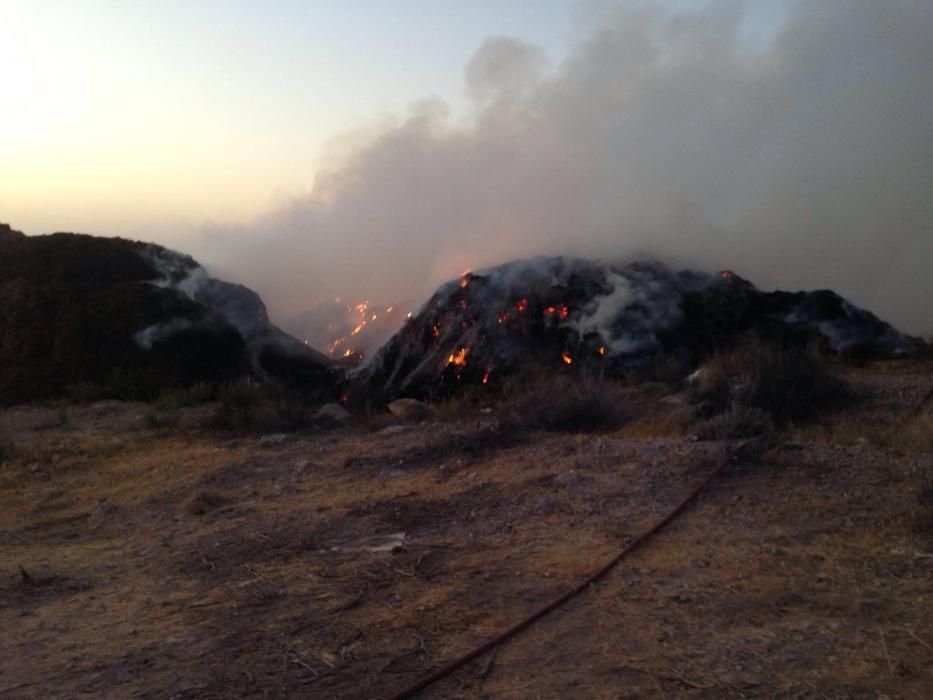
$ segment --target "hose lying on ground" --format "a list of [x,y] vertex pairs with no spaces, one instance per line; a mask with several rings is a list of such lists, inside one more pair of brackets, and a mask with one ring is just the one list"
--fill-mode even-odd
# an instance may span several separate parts
[[737,458],[751,456],[755,447],[761,448],[764,444],[761,439],[753,439],[731,446],[712,472],[698,485],[671,511],[653,526],[626,545],[616,556],[574,588],[566,592],[512,627],[434,672],[423,677],[410,686],[392,696],[387,700],[407,700],[429,686],[449,675],[463,666],[508,641],[554,610],[580,594],[615,568],[625,557],[638,548],[682,513],[715,478],[724,471],[727,466]]

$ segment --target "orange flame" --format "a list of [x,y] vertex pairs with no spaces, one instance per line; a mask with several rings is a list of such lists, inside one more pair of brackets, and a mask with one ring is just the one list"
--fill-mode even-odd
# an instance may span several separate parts
[[567,365],[571,365],[573,361],[572,356],[567,351],[563,351],[561,357],[562,361]]
[[598,350],[598,351],[601,356],[605,355],[607,350],[605,345],[601,345]]
[[488,384],[489,379],[491,374],[487,371],[484,375],[482,379],[482,384]]
[[469,348],[465,347],[459,349],[456,353],[450,355],[448,359],[448,366],[452,364],[458,367],[464,367],[467,363],[467,357],[469,353]]

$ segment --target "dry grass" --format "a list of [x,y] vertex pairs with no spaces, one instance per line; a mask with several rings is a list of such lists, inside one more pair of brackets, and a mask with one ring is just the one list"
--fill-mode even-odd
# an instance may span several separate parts
[[751,340],[733,349],[715,354],[704,363],[690,392],[692,399],[711,420],[702,428],[713,437],[745,436],[766,431],[772,426],[780,427],[807,422],[819,414],[839,405],[849,397],[845,384],[830,371],[826,360],[813,348],[782,347],[757,340]]
[[600,375],[583,372],[578,374],[552,374],[515,378],[505,387],[498,408],[503,427],[510,430],[540,430],[554,432],[584,433],[591,432],[607,432],[620,428],[627,420],[625,387],[620,383]]

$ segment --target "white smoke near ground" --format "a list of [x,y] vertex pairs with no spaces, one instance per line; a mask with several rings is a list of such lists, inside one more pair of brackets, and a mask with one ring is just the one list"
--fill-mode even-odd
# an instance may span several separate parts
[[647,253],[687,266],[710,270],[732,268],[762,288],[831,288],[911,333],[933,330],[928,304],[933,292],[933,8],[929,0],[830,0],[795,4],[773,42],[758,45],[742,37],[743,2],[722,2],[688,13],[652,5],[616,7],[559,65],[549,68],[541,50],[513,38],[489,38],[466,65],[465,76],[474,111],[468,124],[452,121],[444,104],[434,99],[414,105],[407,117],[316,178],[312,193],[288,202],[249,225],[211,228],[195,249],[220,274],[257,289],[280,319],[336,296],[390,300],[429,295],[435,284],[465,270],[522,256],[562,254],[611,259]]

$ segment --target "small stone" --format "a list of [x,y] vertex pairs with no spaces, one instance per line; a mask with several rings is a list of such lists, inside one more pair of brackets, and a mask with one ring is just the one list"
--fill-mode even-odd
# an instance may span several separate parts
[[408,398],[404,398],[390,402],[387,407],[388,411],[393,415],[404,420],[417,421],[425,420],[431,417],[432,411],[428,405],[415,399]]
[[534,513],[541,515],[547,515],[553,513],[555,509],[555,505],[554,501],[546,497],[541,497],[535,504],[533,508]]
[[319,424],[342,425],[352,420],[352,415],[343,407],[335,403],[328,403],[323,406],[314,414],[313,421]]
[[558,475],[554,480],[555,484],[562,487],[568,487],[580,485],[585,481],[585,478],[574,472],[568,472]]
[[261,447],[267,448],[283,444],[287,440],[288,436],[282,433],[272,434],[264,435],[260,438],[259,443]]

